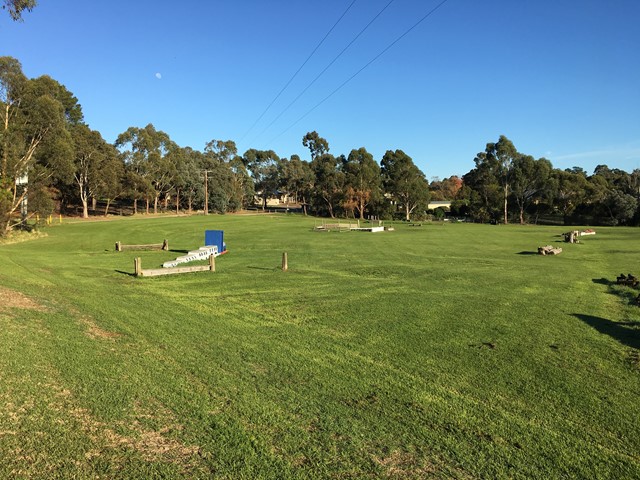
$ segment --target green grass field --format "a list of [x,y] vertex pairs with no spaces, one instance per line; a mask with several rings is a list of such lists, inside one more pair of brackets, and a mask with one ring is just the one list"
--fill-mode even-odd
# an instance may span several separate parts
[[[111,221],[54,225],[40,238],[0,247],[0,478],[204,478],[255,479],[293,478],[640,479],[640,308],[632,303],[638,291],[614,283],[619,273],[640,274],[640,229],[602,228],[578,245],[560,244],[563,227],[496,226],[465,224],[395,225],[395,231],[380,233],[320,233],[312,231],[316,219],[293,216],[195,216],[175,218],[126,218]],[[151,268],[203,243],[205,229],[223,229],[229,253],[217,259],[217,271],[151,278],[132,277],[134,256],[141,256],[143,267]],[[157,243],[167,237],[171,252],[115,252],[114,243]],[[563,246],[561,256],[536,256],[538,245]],[[289,272],[279,269],[283,251],[288,252]]]

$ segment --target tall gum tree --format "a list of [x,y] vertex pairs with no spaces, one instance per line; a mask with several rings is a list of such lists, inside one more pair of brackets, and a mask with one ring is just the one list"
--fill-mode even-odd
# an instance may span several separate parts
[[[0,234],[6,233],[17,223],[14,214],[28,194],[29,188],[26,180],[31,184],[42,184],[56,175],[70,174],[72,170],[70,158],[70,137],[66,129],[65,107],[57,98],[61,87],[58,83],[44,82],[38,79],[30,80],[24,76],[20,63],[12,57],[0,57]],[[35,169],[37,162],[41,168]]]
[[178,148],[165,132],[156,129],[151,123],[143,128],[131,127],[119,135],[116,140],[115,145],[123,156],[125,163],[131,166],[136,175],[142,177],[143,181],[136,184],[150,184],[153,188],[153,192],[146,190],[144,195],[147,203],[147,214],[149,211],[149,202],[152,197],[154,201],[154,213],[157,213],[158,203],[161,196],[167,194],[171,189],[173,180],[178,173],[169,155],[172,150]]
[[495,173],[501,187],[503,196],[503,218],[504,224],[508,224],[508,199],[513,178],[513,163],[519,154],[512,142],[506,136],[501,135],[497,143],[487,143],[485,151],[486,155],[486,159],[494,164],[496,169]]
[[385,192],[399,207],[403,209],[405,220],[409,221],[414,211],[421,205],[426,209],[429,201],[429,185],[424,174],[414,163],[410,156],[401,150],[392,151],[388,150],[381,161],[381,170]]
[[381,194],[381,174],[379,165],[374,160],[372,155],[363,147],[352,150],[346,160],[342,165],[342,169],[345,174],[345,180],[347,196],[346,202],[351,205],[357,210],[360,219],[364,219],[366,210],[369,205],[380,198]]

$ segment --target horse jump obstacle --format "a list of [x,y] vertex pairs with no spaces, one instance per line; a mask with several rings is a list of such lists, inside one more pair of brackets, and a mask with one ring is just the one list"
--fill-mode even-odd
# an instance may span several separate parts
[[385,231],[385,228],[380,221],[378,221],[378,226],[361,227],[359,219],[357,223],[345,223],[341,222],[335,223],[329,223],[323,222],[322,225],[314,227],[316,231],[340,231],[338,232],[347,231],[359,231],[378,232]]
[[123,245],[120,241],[116,242],[115,246],[115,250],[120,252],[126,250],[162,250],[169,251],[168,240],[164,239],[163,243],[157,244],[128,245]]
[[562,248],[555,248],[550,245],[549,245],[542,247],[538,247],[538,254],[543,255],[556,255],[562,252]]
[[134,261],[135,276],[147,277],[165,275],[208,271],[215,272],[215,257],[213,254],[208,257],[209,262],[208,265],[204,265],[185,267],[177,267],[153,269],[142,269],[141,261],[140,257],[135,258]]

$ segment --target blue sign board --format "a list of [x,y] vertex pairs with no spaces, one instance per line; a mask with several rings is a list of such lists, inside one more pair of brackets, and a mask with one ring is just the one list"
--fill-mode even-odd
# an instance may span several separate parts
[[218,253],[222,253],[226,251],[226,245],[224,242],[224,231],[220,230],[205,230],[205,246],[217,246],[218,250]]

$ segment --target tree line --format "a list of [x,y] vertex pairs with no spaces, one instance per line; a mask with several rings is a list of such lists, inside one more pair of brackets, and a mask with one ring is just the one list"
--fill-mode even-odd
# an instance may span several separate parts
[[168,134],[149,124],[143,127],[129,127],[111,144],[85,123],[79,100],[64,86],[47,75],[30,80],[24,75],[19,61],[11,57],[0,57],[0,232],[5,233],[34,215],[45,216],[56,209],[70,211],[78,207],[83,218],[100,206],[106,216],[114,203],[130,206],[132,212],[185,211],[203,210],[222,213],[238,211],[254,205],[257,199],[263,209],[271,197],[284,197],[307,213],[331,217],[384,218],[419,219],[428,214],[429,199],[450,200],[452,213],[479,221],[534,221],[546,215],[555,214],[570,222],[574,215],[590,214],[613,224],[637,223],[640,188],[640,171],[630,174],[600,165],[590,177],[580,168],[564,171],[554,169],[549,161],[519,153],[504,135],[475,157],[475,168],[463,176],[428,182],[425,175],[403,150],[388,150],[378,163],[364,147],[336,156],[330,153],[329,142],[314,131],[302,137],[302,146],[309,150],[310,160],[303,160],[297,155],[281,157],[271,150],[250,149],[239,155],[234,141],[211,139],[201,151],[177,145]]

